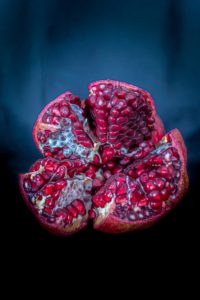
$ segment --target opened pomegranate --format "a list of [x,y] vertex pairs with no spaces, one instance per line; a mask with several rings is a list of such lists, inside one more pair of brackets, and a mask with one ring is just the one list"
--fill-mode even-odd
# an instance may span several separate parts
[[69,92],[63,94],[48,104],[40,114],[33,130],[33,136],[37,146],[44,157],[33,164],[28,173],[20,175],[20,187],[26,203],[43,226],[52,232],[64,235],[72,234],[87,225],[89,218],[93,219],[94,228],[105,232],[118,233],[146,227],[158,220],[174,207],[180,200],[188,187],[188,180],[186,168],[187,155],[184,143],[179,131],[175,129],[165,135],[162,122],[156,113],[155,105],[149,93],[135,86],[117,81],[106,80],[95,82],[89,85],[89,96],[84,102]]

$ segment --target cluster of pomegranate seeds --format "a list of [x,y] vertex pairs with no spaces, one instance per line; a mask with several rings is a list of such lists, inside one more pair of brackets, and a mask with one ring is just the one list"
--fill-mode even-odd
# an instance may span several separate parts
[[170,145],[172,144],[162,145],[143,159],[135,162],[126,168],[122,174],[115,178],[107,188],[97,195],[94,196],[92,200],[95,207],[105,207],[106,203],[111,201],[113,197],[116,205],[113,215],[121,219],[127,219],[130,221],[140,220],[160,213],[164,210],[168,210],[176,199],[176,195],[180,178],[181,161],[177,150]]
[[154,127],[154,120],[153,110],[151,106],[151,101],[149,98],[147,93],[143,92],[139,92],[137,88],[131,90],[124,86],[118,85],[116,88],[112,83],[104,84],[106,83],[98,84],[98,83],[91,86],[90,91],[90,96],[86,101],[86,102],[96,125],[95,132],[98,138],[101,143],[108,143],[118,149],[124,148],[125,149],[129,149],[132,145],[136,146],[145,139],[150,139],[152,130]]
[[89,218],[93,219],[95,228],[109,232],[119,232],[137,229],[138,224],[150,224],[158,219],[175,205],[187,188],[188,184],[186,169],[186,150],[180,134],[176,128],[164,137],[164,127],[156,112],[154,103],[149,93],[132,85],[115,81],[108,80],[92,83],[89,87],[89,98],[81,102],[78,97],[69,92],[63,94],[46,106],[39,116],[33,131],[34,140],[44,157],[35,162],[27,173],[20,176],[21,187],[22,193],[28,205],[41,223],[52,232],[59,234],[67,235],[77,231],[86,225]]
[[65,93],[61,99],[51,104],[42,116],[40,126],[37,132],[36,139],[39,141],[40,149],[45,156],[51,157],[55,157],[59,159],[63,159],[70,158],[72,159],[82,157],[82,159],[88,158],[89,153],[88,148],[92,148],[94,146],[93,142],[90,138],[87,133],[87,121],[84,117],[84,112],[81,107],[79,98],[70,93]]

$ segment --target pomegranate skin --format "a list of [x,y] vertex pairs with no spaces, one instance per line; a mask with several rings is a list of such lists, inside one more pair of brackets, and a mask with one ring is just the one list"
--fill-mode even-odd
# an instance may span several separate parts
[[[147,228],[151,226],[158,221],[168,213],[171,209],[164,211],[158,215],[142,220],[135,221],[133,224],[125,220],[120,220],[111,214],[114,211],[115,205],[111,203],[111,207],[108,214],[104,218],[100,208],[100,210],[97,217],[94,220],[94,229],[108,233],[116,234],[133,231]],[[183,196],[187,192],[189,185],[189,180],[186,167],[187,163],[187,152],[185,144],[183,139],[178,129],[175,129],[169,132],[167,136],[164,136],[160,143],[165,143],[169,135],[171,140],[172,146],[176,147],[178,150],[181,162],[182,162],[180,180],[178,186],[178,191],[176,195],[176,201],[173,206],[172,209],[180,202]]]

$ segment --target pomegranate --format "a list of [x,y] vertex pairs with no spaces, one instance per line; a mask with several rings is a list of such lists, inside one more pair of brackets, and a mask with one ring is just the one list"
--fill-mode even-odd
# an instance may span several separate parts
[[187,157],[186,148],[180,132],[175,129],[165,135],[163,123],[156,112],[154,101],[149,93],[135,86],[117,81],[106,80],[95,82],[89,85],[89,96],[86,100],[82,101],[70,92],[66,92],[47,105],[40,114],[33,129],[33,136],[36,144],[44,157],[33,164],[28,173],[20,174],[20,185],[22,194],[28,206],[42,225],[51,232],[62,235],[68,235],[74,233],[87,225],[88,219],[93,219],[94,228],[108,233],[119,233],[147,227],[162,217],[178,203],[188,188],[188,179],[186,167]]

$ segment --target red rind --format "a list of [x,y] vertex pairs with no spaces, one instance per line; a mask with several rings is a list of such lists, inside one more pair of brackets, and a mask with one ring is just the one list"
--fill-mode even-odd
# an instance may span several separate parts
[[186,192],[189,186],[189,178],[187,172],[187,151],[186,146],[184,142],[183,138],[179,130],[177,129],[171,130],[168,134],[171,138],[172,145],[177,149],[182,163],[181,170],[181,174],[179,183],[179,187],[177,195],[176,204],[176,205],[179,203],[183,196]]
[[165,130],[164,125],[161,119],[158,115],[156,115],[155,120],[155,125],[154,123],[155,129],[154,131],[153,129],[152,136],[152,140],[154,144],[157,144],[161,139],[164,135],[165,134]]

